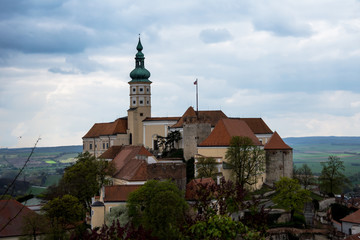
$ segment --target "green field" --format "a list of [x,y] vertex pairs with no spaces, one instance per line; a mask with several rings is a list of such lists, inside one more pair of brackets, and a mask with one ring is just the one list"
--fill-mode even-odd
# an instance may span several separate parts
[[[331,154],[338,157],[344,162],[345,170],[345,175],[349,177],[354,175],[360,173],[360,138],[356,137],[310,137],[308,138],[285,138],[284,141],[293,148],[293,156],[294,166],[299,167],[305,163],[310,167],[315,175],[319,175],[322,169],[321,162],[326,162]],[[360,179],[352,183],[358,184],[360,183]]]
[[[36,148],[25,168],[17,180],[19,185],[22,182],[28,184],[25,186],[33,186],[26,189],[22,188],[20,193],[15,193],[18,194],[23,195],[30,192],[36,195],[44,191],[49,186],[57,183],[61,177],[65,168],[73,163],[80,152],[82,152],[82,146],[63,146],[61,147],[46,147]],[[6,179],[13,179],[21,168],[22,168],[29,157],[31,152],[31,148],[8,149],[0,149],[0,180],[9,181]],[[5,189],[0,186],[0,195]]]
[[57,175],[49,175],[46,180],[44,185],[47,187],[51,186],[52,185],[57,184],[60,179],[63,176],[59,174],[55,174]]
[[46,160],[45,162],[49,164],[56,164],[56,162],[52,160]]
[[27,194],[32,194],[36,196],[45,192],[46,190],[46,188],[39,187],[33,186],[31,186],[28,190]]

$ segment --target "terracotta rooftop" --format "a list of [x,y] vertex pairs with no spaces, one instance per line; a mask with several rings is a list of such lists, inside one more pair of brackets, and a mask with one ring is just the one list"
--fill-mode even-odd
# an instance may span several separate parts
[[237,119],[221,119],[216,125],[212,132],[210,134],[203,142],[199,144],[200,147],[217,146],[229,146],[231,138],[234,136],[245,136],[251,138],[254,144],[255,145],[260,146],[261,144],[258,139],[246,123],[245,121]]
[[112,186],[105,186],[105,191],[104,202],[118,202],[127,201],[128,198],[130,193],[140,188],[143,185],[116,185]]
[[104,153],[99,156],[99,158],[106,159],[114,159],[116,155],[120,152],[123,146],[111,146],[111,147],[107,149]]
[[340,221],[345,222],[355,223],[360,224],[360,210],[358,210],[341,219],[340,220]]
[[253,132],[255,134],[271,134],[273,133],[271,130],[263,120],[262,118],[233,118],[235,119],[239,119],[245,121],[250,128]]
[[143,122],[146,121],[177,121],[182,117],[148,117],[144,119]]
[[95,123],[93,126],[86,134],[83,138],[92,138],[102,136],[112,135],[121,134],[126,134],[127,132],[127,118],[119,118],[113,122],[105,123]]
[[264,147],[265,150],[292,150],[292,148],[285,143],[276,131],[275,131],[272,136],[268,142]]
[[129,145],[127,146],[123,146],[120,151],[115,157],[112,161],[115,168],[115,173],[113,177],[120,179],[136,181],[146,181],[147,177],[146,168],[147,164],[146,160],[148,156],[154,156],[149,152],[142,146],[133,146]]
[[7,237],[15,236],[19,236],[22,235],[22,229],[24,225],[23,218],[28,215],[31,214],[36,214],[36,213],[20,203],[15,200],[0,200],[0,207],[1,211],[0,218],[0,224],[1,228],[7,224],[9,220],[15,217],[0,233],[0,238]]
[[[220,110],[214,110],[212,111],[199,111],[199,118],[208,120],[211,124],[212,127],[214,127],[220,119],[227,118],[227,116]],[[191,117],[196,117],[196,111],[192,108],[194,107],[189,107],[183,115],[178,121],[177,123],[172,126],[172,128],[182,128],[186,118]]]
[[196,195],[197,187],[200,185],[210,185],[215,184],[215,181],[211,178],[200,178],[198,179],[194,179],[189,182],[186,186],[185,199],[188,200],[192,200],[196,199]]
[[345,240],[359,240],[360,238],[360,233],[352,235],[351,235],[344,239]]

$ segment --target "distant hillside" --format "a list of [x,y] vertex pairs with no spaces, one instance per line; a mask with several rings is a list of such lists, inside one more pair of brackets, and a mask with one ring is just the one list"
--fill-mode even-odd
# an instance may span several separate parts
[[283,140],[289,145],[305,145],[319,144],[340,145],[359,145],[360,147],[360,137],[340,137],[331,136],[327,137],[294,137],[284,138]]
[[353,184],[360,184],[360,137],[338,137],[330,136],[328,137],[312,137],[284,138],[284,141],[293,148],[293,156],[294,166],[298,167],[306,163],[312,170],[314,174],[320,174],[322,169],[321,163],[327,161],[330,155],[334,155],[340,158],[344,162],[345,170],[345,175],[349,177]]
[[[74,153],[74,152],[78,153],[82,152],[82,145],[75,145],[71,146],[67,146],[47,147],[37,147],[35,150],[35,152],[40,153],[59,152],[64,153]],[[28,152],[30,153],[32,148],[0,148],[0,154],[22,153],[26,153]]]
[[[28,193],[38,194],[45,190],[49,185],[56,184],[61,177],[66,167],[74,163],[78,154],[82,152],[82,146],[60,146],[58,147],[37,147],[34,152],[21,175],[15,185],[15,191],[12,191],[11,195],[24,195]],[[19,170],[23,167],[29,156],[32,148],[14,148],[8,149],[3,147],[0,151],[0,193],[4,191],[8,183],[18,174]]]

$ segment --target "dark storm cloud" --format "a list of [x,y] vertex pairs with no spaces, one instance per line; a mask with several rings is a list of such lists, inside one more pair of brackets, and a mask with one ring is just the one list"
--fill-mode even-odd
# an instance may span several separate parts
[[17,1],[11,0],[2,0],[1,2],[0,15],[0,19],[4,19],[16,16],[21,16],[28,15],[32,16],[42,14],[40,15],[46,14],[50,15],[55,10],[62,6],[62,4],[66,1],[57,0],[53,0],[49,1],[45,0],[15,0]]
[[5,0],[1,3],[0,14],[0,49],[4,50],[13,50],[25,53],[79,53],[90,47],[106,46],[112,43],[120,43],[129,30],[124,24],[127,20],[119,21],[123,18],[114,14],[107,14],[111,9],[104,9],[94,8],[91,4],[88,7],[85,3],[74,1],[59,1],[51,2],[43,0],[31,1],[20,0],[16,1]]
[[0,23],[0,45],[1,49],[9,49],[27,53],[73,53],[82,52],[91,40],[91,36],[83,29],[77,27],[67,26],[55,26],[59,23],[49,21],[49,19],[35,20],[37,21],[23,19],[23,21],[4,21]]

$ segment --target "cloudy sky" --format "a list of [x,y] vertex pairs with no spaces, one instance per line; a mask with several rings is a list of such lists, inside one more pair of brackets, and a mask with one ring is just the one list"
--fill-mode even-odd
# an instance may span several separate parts
[[152,116],[181,116],[188,106],[195,106],[195,79],[199,78],[199,108],[203,110],[220,109],[230,117],[262,117],[272,130],[276,130],[283,137],[312,136],[360,136],[360,0],[305,0],[301,1],[261,0],[196,1],[192,0],[171,1],[157,0],[88,0],[0,0],[0,147],[31,147],[39,137],[43,138],[38,146],[81,145],[82,138],[95,122],[109,122],[126,115],[129,104],[129,73],[134,67],[134,59],[139,32],[144,48],[146,68],[151,72],[152,90]]

